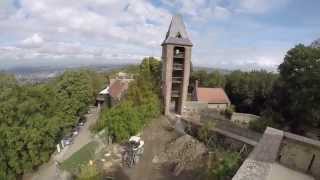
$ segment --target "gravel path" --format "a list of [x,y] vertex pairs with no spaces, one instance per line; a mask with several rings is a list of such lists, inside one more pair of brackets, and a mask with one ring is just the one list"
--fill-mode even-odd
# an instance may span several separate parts
[[169,130],[170,128],[168,121],[165,117],[160,117],[159,119],[155,119],[143,130],[142,134],[142,138],[145,143],[143,156],[139,163],[132,168],[124,168],[120,169],[115,179],[120,180],[177,180],[177,178],[172,176],[167,170],[152,162],[155,156],[159,154],[164,151],[165,145],[171,141],[177,138],[175,131]]

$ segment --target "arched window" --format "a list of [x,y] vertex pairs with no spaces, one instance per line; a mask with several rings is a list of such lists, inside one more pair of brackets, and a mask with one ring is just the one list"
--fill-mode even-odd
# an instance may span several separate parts
[[176,36],[176,38],[182,38],[181,33],[179,31]]

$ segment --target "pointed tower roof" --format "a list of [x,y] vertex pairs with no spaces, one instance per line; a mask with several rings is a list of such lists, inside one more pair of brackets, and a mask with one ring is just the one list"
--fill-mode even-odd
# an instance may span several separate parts
[[168,31],[166,35],[166,38],[162,44],[162,45],[166,44],[170,44],[183,45],[191,46],[193,45],[189,38],[187,33],[186,28],[183,22],[182,17],[181,15],[174,15],[172,18]]

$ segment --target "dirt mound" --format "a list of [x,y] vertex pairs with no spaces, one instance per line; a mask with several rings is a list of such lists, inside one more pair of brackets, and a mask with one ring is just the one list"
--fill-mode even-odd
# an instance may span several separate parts
[[158,156],[154,157],[153,162],[156,163],[170,163],[174,165],[173,170],[174,175],[178,175],[184,170],[186,170],[193,169],[196,164],[195,162],[202,158],[203,156],[207,151],[207,149],[205,145],[192,137],[188,135],[183,135],[167,145],[165,152],[162,153]]

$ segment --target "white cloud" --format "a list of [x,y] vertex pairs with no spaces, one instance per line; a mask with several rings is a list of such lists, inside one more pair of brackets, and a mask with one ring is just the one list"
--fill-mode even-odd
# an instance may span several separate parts
[[231,15],[231,12],[227,8],[217,5],[218,0],[206,1],[208,0],[162,0],[163,3],[173,7],[177,8],[178,12],[185,15],[190,16],[196,21],[207,21],[213,18],[213,19],[218,20],[223,20],[227,18]]
[[213,9],[213,16],[219,19],[225,19],[231,16],[231,12],[227,9],[223,7],[217,6]]
[[[170,11],[182,13],[192,39],[195,44],[193,58],[196,65],[208,65],[220,67],[234,67],[249,63],[258,66],[271,66],[281,59],[281,53],[265,54],[262,50],[258,52],[252,52],[240,48],[236,49],[226,49],[212,45],[216,37],[221,36],[221,32],[212,29],[212,37],[205,32],[194,30],[195,24],[205,24],[220,21],[226,22],[240,13],[264,13],[269,11],[286,0],[241,0],[237,1],[225,0],[161,0],[167,6],[156,6],[148,0],[33,0],[20,0],[20,9],[13,8],[2,16],[0,11],[0,31],[1,37],[8,37],[8,43],[0,44],[0,66],[12,64],[36,63],[78,63],[82,64],[103,63],[136,62],[145,56],[160,56],[161,52],[160,45],[164,37],[171,19]],[[231,1],[230,6],[218,3],[222,1]]]
[[[73,33],[75,32],[83,36],[100,39],[108,39],[112,38],[114,40],[125,41],[129,43],[137,43],[141,45],[151,45],[153,41],[160,42],[161,38],[155,35],[163,31],[168,23],[171,15],[165,10],[160,8],[156,8],[149,2],[145,0],[133,0],[111,1],[104,3],[100,0],[89,1],[85,0],[70,1],[58,0],[53,1],[49,0],[37,1],[39,0],[23,0],[23,7],[21,11],[33,17],[36,21],[48,24],[49,31],[54,29],[59,32],[64,32],[68,31]],[[157,24],[157,26],[148,25],[147,21]]]
[[282,7],[288,3],[290,1],[288,0],[238,0],[240,1],[235,1],[237,4],[235,6],[236,11],[243,13],[247,13],[260,14],[268,12],[271,10],[276,9]]
[[37,48],[41,46],[44,42],[43,38],[38,34],[36,33],[32,35],[32,36],[25,39],[21,42],[21,45],[28,48]]
[[115,58],[107,54],[115,54],[118,59],[122,57],[131,59],[141,57],[142,54],[147,55],[158,55],[158,52],[154,54],[155,49],[159,49],[161,43],[169,26],[171,16],[169,11],[159,7],[155,7],[150,1],[144,0],[110,0],[106,1],[102,0],[40,0],[21,0],[20,4],[21,8],[16,11],[8,17],[4,19],[0,19],[0,33],[6,36],[16,39],[16,43],[10,44],[11,47],[18,47],[14,49],[2,48],[6,53],[0,54],[0,61],[5,61],[5,59],[32,59],[37,58],[48,59],[58,57],[80,58],[82,59],[96,57],[104,51],[102,58]]
[[[204,0],[162,0],[163,4],[165,4],[176,8],[179,13],[190,16],[197,20],[207,20],[211,18],[218,20],[224,20],[231,16],[231,15],[235,15],[240,13],[249,14],[261,14],[269,12],[274,9],[280,8],[287,4],[291,0],[235,0],[237,1],[231,0],[208,0],[210,1]],[[227,2],[225,6],[219,5],[223,2]]]

